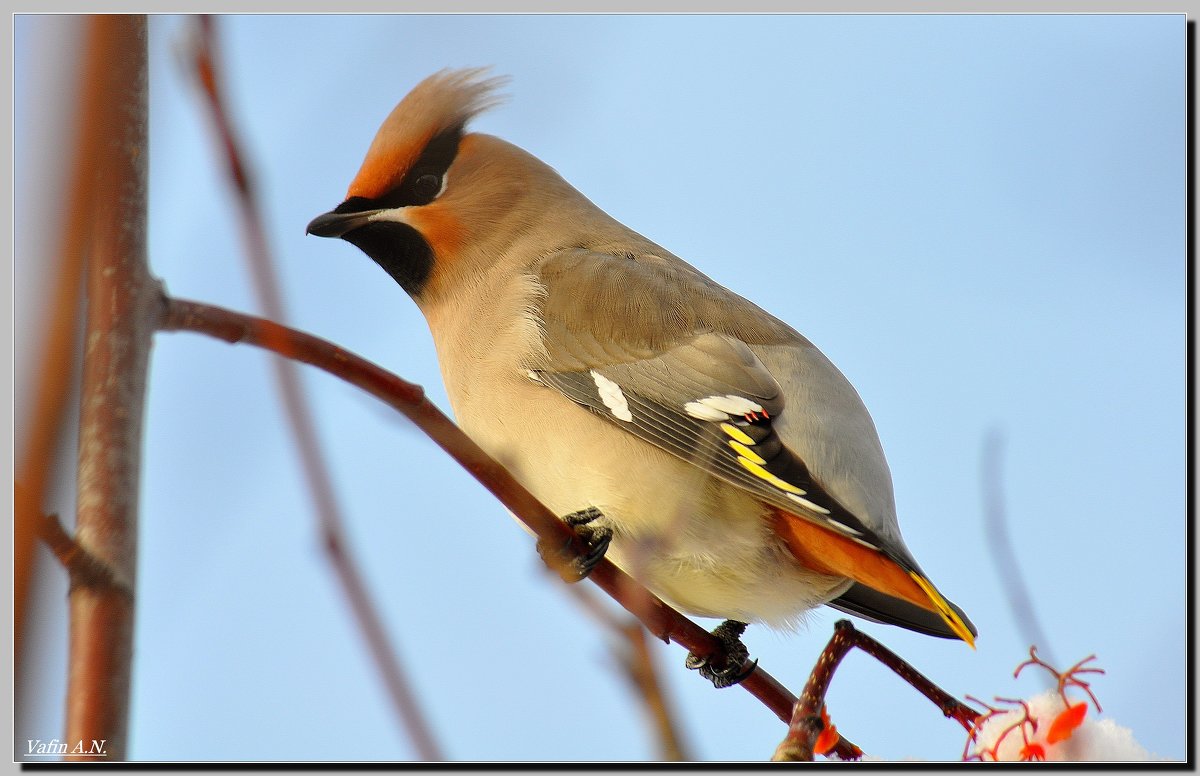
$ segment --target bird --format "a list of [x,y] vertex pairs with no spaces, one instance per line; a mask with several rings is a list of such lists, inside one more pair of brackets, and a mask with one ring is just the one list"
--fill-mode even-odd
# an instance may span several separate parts
[[794,630],[808,612],[825,604],[867,619],[973,645],[977,630],[961,609],[944,597],[918,564],[900,534],[891,476],[874,423],[856,390],[828,358],[798,331],[609,215],[536,156],[496,136],[469,130],[472,119],[501,102],[507,79],[490,75],[489,67],[440,70],[418,83],[384,119],[340,205],[310,221],[305,233],[348,241],[372,259],[412,298],[428,323],[451,408],[460,427],[594,548],[578,570],[582,577],[602,555],[682,612],[725,620],[713,633],[728,646],[724,666],[689,654],[688,664],[719,686],[737,683],[754,670],[739,637],[749,622]]

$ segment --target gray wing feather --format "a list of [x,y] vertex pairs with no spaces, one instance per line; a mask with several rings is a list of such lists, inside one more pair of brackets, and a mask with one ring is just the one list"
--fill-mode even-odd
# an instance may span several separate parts
[[[527,365],[531,375],[615,424],[789,512],[814,520],[870,547],[891,550],[890,543],[823,486],[778,431],[781,418],[787,418],[784,388],[750,345],[736,336],[735,331],[767,343],[771,353],[788,344],[812,346],[788,327],[698,273],[680,271],[656,255],[650,262],[573,250],[543,264],[539,281],[547,288],[540,317],[545,333],[546,357]],[[629,295],[649,287],[661,297],[641,300],[647,305],[639,320],[630,320]],[[910,558],[901,544],[899,557]],[[623,291],[614,296],[614,283]]]
[[[713,335],[703,335],[709,342],[692,342],[652,359],[580,371],[533,370],[538,380],[609,421],[788,512],[805,516],[876,549],[884,546],[873,532],[815,483],[804,464],[779,439],[770,420],[784,411],[780,390],[758,362],[734,366],[728,360],[707,361],[696,356],[714,351]],[[721,400],[735,397],[752,402],[759,410],[757,419],[715,409],[701,402],[715,396],[717,406],[725,406]],[[689,414],[684,408],[696,402],[711,417],[701,418]]]

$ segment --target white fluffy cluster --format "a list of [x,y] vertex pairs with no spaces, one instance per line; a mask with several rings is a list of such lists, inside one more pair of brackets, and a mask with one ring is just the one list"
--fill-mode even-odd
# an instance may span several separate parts
[[[1052,744],[1047,742],[1046,738],[1053,722],[1066,708],[1057,692],[1049,691],[1027,700],[1030,717],[1037,722],[1037,731],[1028,734],[1029,744],[1041,746],[1046,761],[1142,761],[1162,759],[1150,753],[1135,740],[1130,730],[1117,724],[1110,719],[1094,720],[1095,709],[1090,707],[1084,721],[1064,740]],[[996,715],[987,720],[979,731],[972,753],[990,752],[997,741],[1005,731],[1017,724],[1025,712],[1020,706],[1014,706],[1012,711]],[[1015,761],[1023,759],[1022,751],[1026,744],[1020,730],[1014,729],[1004,737],[996,753],[999,761]],[[985,760],[991,760],[990,755],[985,755]]]

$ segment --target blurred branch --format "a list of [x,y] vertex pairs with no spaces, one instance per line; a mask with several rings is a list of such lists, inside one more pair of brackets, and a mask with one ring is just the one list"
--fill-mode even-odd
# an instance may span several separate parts
[[[404,414],[527,525],[546,546],[570,548],[565,554],[546,552],[543,557],[565,579],[575,579],[571,559],[589,551],[581,539],[560,519],[532,496],[504,467],[489,456],[425,397],[424,390],[329,342],[266,320],[192,301],[168,299],[164,330],[186,330],[206,334],[229,342],[251,344],[322,369],[367,392]],[[673,641],[720,666],[725,659],[724,647],[706,631],[671,608],[604,558],[587,577],[634,615],[652,634],[665,641]],[[783,721],[789,721],[796,698],[760,666],[739,685],[760,700]]]
[[[294,362],[276,357],[272,361],[287,417],[316,509],[324,545],[387,688],[395,708],[422,760],[431,761],[444,759],[422,711],[346,541],[344,523],[329,470],[322,454],[313,417]],[[236,207],[255,291],[268,317],[279,322],[287,318],[259,204],[244,157],[227,113],[217,74],[213,22],[210,16],[198,16],[192,49],[192,62],[222,146],[226,167],[236,198]]]
[[625,644],[624,651],[615,643],[613,648],[626,675],[641,700],[654,727],[660,752],[660,759],[666,761],[688,761],[692,759],[685,751],[674,716],[670,711],[666,696],[663,692],[643,628],[636,620],[615,618],[584,586],[572,585],[567,588],[586,610],[597,620],[607,627],[617,639]]
[[[970,732],[980,713],[948,694],[905,661],[871,637],[855,629],[849,620],[839,620],[835,625],[835,632],[819,658],[796,704],[787,735],[771,759],[778,761],[812,761],[814,753],[819,736],[827,727],[828,715],[825,711],[825,696],[837,666],[850,650],[857,647],[874,657],[937,705],[944,715],[958,722]],[[862,750],[839,735],[830,748],[842,759],[856,759],[862,756]]]
[[107,568],[120,586],[93,577],[73,586],[69,598],[70,622],[66,741],[106,740],[106,755],[115,760],[126,758],[134,608],[131,591],[136,577],[137,517],[142,424],[149,351],[162,300],[146,266],[147,52],[145,16],[94,16],[89,23],[89,88],[98,86],[104,104],[98,121],[86,130],[98,135],[95,157],[85,161],[94,178],[89,215],[92,226],[88,263],[86,328],[81,393],[75,543],[86,556]]
[[1013,618],[1023,642],[1038,645],[1053,660],[1053,656],[1036,614],[1024,577],[1021,572],[1009,529],[1003,493],[1002,462],[1003,437],[998,431],[992,430],[985,436],[981,465],[982,471],[986,542]]
[[82,26],[84,54],[79,71],[73,149],[65,191],[59,199],[66,204],[59,242],[44,260],[55,283],[45,308],[45,320],[39,328],[45,338],[32,395],[28,436],[18,464],[17,480],[23,485],[14,495],[15,539],[14,553],[15,649],[16,673],[20,676],[26,607],[34,560],[33,549],[60,434],[71,384],[73,356],[76,352],[81,283],[92,212],[96,199],[96,160],[101,157],[100,150],[117,83],[104,74],[111,54],[96,25]]

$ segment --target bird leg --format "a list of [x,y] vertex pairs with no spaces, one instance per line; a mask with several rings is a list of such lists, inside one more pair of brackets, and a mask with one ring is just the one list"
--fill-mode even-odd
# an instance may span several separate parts
[[712,631],[712,636],[721,643],[725,651],[724,665],[718,668],[709,663],[709,659],[689,652],[685,664],[688,669],[698,670],[701,676],[709,680],[718,689],[735,685],[747,678],[755,670],[758,660],[748,662],[749,653],[747,647],[741,642],[740,637],[747,627],[747,623],[734,620],[727,620]]
[[[597,507],[589,507],[561,517],[564,521],[589,548],[584,555],[573,555],[571,565],[578,577],[571,582],[581,580],[587,577],[604,556],[613,535],[612,530],[608,527],[594,522],[604,516]],[[547,547],[539,540],[536,551],[544,558]],[[571,554],[571,542],[567,542],[560,551],[565,554]]]

